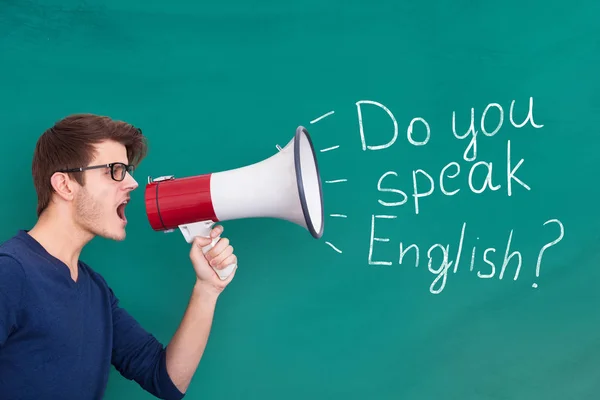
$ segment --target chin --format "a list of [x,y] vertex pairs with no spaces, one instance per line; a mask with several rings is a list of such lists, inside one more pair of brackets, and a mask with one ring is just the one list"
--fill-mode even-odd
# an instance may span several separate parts
[[121,241],[125,240],[126,236],[126,232],[124,230],[121,232],[116,234],[111,238],[116,241]]
[[126,232],[125,227],[114,232],[112,239],[117,241],[121,241],[125,240],[126,236]]
[[126,232],[125,227],[117,227],[119,228],[111,227],[107,227],[97,232],[92,232],[97,236],[110,240],[121,241],[125,240],[126,236]]
[[111,240],[117,241],[121,241],[125,240],[126,236],[125,232],[120,234],[115,234],[103,235],[99,235],[106,239]]

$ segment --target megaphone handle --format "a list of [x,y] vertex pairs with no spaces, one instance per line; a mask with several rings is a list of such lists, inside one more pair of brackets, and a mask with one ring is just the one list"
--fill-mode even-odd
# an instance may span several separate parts
[[[214,221],[203,221],[181,225],[179,227],[185,239],[188,243],[192,243],[195,236],[209,237]],[[236,263],[229,265],[223,269],[218,269],[213,267],[213,269],[217,274],[221,280],[225,280],[233,271],[236,266]],[[212,243],[202,248],[204,254],[206,254],[209,250],[213,248],[220,239],[220,236],[213,239]]]

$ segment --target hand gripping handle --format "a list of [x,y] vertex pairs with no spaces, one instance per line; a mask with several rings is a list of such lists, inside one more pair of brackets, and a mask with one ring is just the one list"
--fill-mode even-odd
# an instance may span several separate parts
[[[178,226],[187,242],[191,244],[196,236],[209,237],[214,222],[209,220],[210,221],[204,221],[182,225]],[[212,268],[218,275],[221,280],[226,280],[236,267],[236,263],[233,263],[222,269]],[[202,248],[203,253],[205,254],[217,244],[221,236],[214,238],[210,244]]]

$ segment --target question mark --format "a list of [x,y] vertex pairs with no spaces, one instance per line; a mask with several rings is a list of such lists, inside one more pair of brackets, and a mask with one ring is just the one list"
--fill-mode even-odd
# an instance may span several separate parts
[[[542,258],[545,250],[552,246],[561,241],[564,235],[564,227],[562,223],[557,219],[552,219],[547,221],[543,224],[544,226],[550,222],[554,222],[558,224],[560,228],[560,236],[554,240],[544,245],[540,251],[538,257],[536,268],[536,277],[540,278],[539,277]],[[532,285],[535,288],[537,288],[537,282]]]

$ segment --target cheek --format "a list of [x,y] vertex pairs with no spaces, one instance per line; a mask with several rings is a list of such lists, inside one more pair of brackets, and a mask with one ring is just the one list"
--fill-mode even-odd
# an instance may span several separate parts
[[109,188],[97,188],[97,189],[88,193],[89,194],[88,198],[90,202],[94,204],[95,208],[105,209],[113,208],[116,201],[115,192]]

